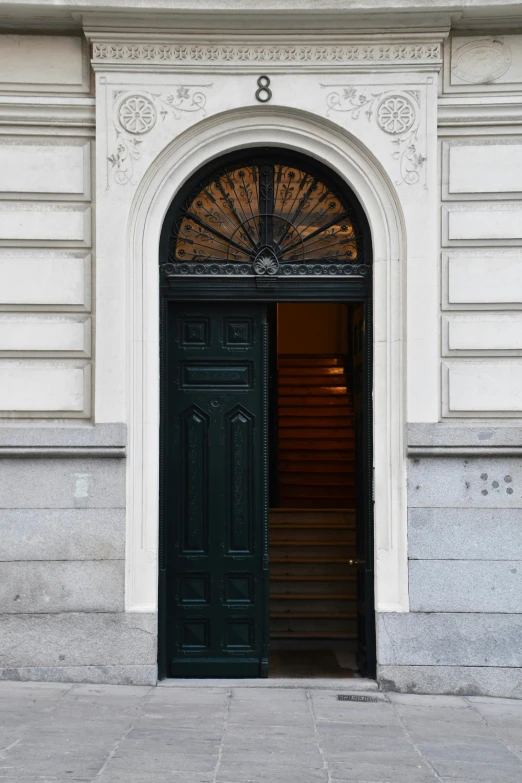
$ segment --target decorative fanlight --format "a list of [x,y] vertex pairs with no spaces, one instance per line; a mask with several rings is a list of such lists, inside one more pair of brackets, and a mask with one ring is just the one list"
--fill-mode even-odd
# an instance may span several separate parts
[[362,242],[353,208],[345,197],[335,191],[318,176],[299,166],[253,158],[247,165],[223,167],[209,179],[199,182],[184,200],[175,218],[169,241],[168,262],[161,267],[167,276],[190,275],[259,275],[274,276],[309,275],[365,276],[369,270],[362,257]]

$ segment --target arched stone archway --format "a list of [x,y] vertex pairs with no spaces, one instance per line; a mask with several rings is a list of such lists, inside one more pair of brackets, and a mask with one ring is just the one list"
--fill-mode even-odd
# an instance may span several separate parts
[[134,198],[127,229],[128,298],[127,303],[127,336],[130,397],[128,401],[129,431],[126,610],[130,611],[157,611],[158,526],[159,348],[158,245],[164,217],[177,191],[194,172],[218,156],[239,149],[267,145],[298,151],[324,163],[349,185],[365,211],[371,234],[374,264],[373,284],[374,312],[374,476],[376,561],[376,611],[408,611],[406,532],[404,431],[405,413],[404,364],[405,343],[403,289],[405,242],[404,222],[394,188],[376,160],[358,140],[327,121],[302,112],[256,107],[214,116],[191,128],[160,153],[141,181]]

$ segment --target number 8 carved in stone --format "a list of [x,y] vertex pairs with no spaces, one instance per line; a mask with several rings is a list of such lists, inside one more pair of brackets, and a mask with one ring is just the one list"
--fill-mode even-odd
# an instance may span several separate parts
[[270,78],[265,75],[261,75],[257,81],[258,89],[255,94],[256,99],[260,102],[265,103],[269,101],[272,97],[272,92],[269,87],[270,83]]

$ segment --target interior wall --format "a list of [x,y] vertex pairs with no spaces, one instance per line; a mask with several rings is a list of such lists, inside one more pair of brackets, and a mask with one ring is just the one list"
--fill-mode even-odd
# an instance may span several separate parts
[[277,305],[278,331],[278,354],[348,354],[348,315],[346,305],[330,303],[283,303]]

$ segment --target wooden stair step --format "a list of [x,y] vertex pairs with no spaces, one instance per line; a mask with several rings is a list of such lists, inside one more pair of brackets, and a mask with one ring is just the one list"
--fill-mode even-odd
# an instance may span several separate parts
[[353,471],[347,471],[344,473],[299,473],[296,471],[280,471],[279,482],[282,484],[309,484],[313,486],[350,486],[353,482],[354,475]]
[[[297,615],[299,619],[311,619],[309,618],[300,618],[304,613],[324,616],[328,614],[328,619],[339,619],[335,615],[349,615],[349,619],[353,619],[351,615],[357,611],[357,602],[355,596],[345,596],[341,599],[334,600],[328,599],[322,599],[320,595],[317,600],[315,596],[312,601],[295,600],[293,601],[288,599],[280,600],[270,597],[270,616],[276,619],[284,619],[293,614]],[[275,617],[275,612],[285,616]]]
[[305,527],[323,522],[340,524],[341,525],[351,525],[355,524],[356,516],[355,510],[350,508],[334,510],[322,510],[304,511],[301,509],[294,510],[285,506],[285,508],[270,508],[270,522],[281,523],[285,524],[290,522]]
[[295,503],[299,509],[307,508],[307,501],[310,501],[310,508],[314,509],[319,507],[330,508],[337,508],[350,500],[355,500],[355,495],[350,496],[346,495],[337,495],[325,496],[319,493],[315,494],[296,493],[291,492],[287,493],[281,493],[281,502],[289,507]]
[[270,593],[270,598],[274,601],[337,601],[352,600],[354,594],[344,593]]
[[344,366],[344,361],[343,357],[337,356],[291,355],[281,354],[278,358],[278,368],[287,367],[327,367]]
[[307,384],[304,378],[299,380],[302,382],[291,385],[287,383],[280,383],[277,390],[278,394],[278,401],[280,406],[282,400],[290,400],[289,404],[293,404],[297,398],[308,396],[313,398],[320,397],[328,397],[334,395],[343,396],[353,409],[353,398],[351,393],[347,388],[346,382],[332,383],[328,382],[313,384],[315,383]]
[[318,495],[311,496],[299,495],[281,495],[280,502],[286,507],[294,507],[303,510],[315,510],[320,508],[333,510],[337,509],[348,502],[355,500],[355,496],[349,497],[338,496],[326,497]]
[[279,409],[288,407],[290,406],[294,408],[306,407],[307,408],[315,406],[319,410],[326,407],[330,416],[330,408],[334,409],[351,410],[352,404],[350,399],[345,395],[318,395],[298,396],[279,396]]
[[302,386],[308,387],[323,386],[327,388],[347,387],[347,379],[344,373],[331,376],[311,376],[307,375],[295,376],[280,376],[278,383],[279,389],[285,388],[296,389]]
[[353,428],[343,426],[342,424],[329,428],[319,428],[311,429],[298,426],[279,426],[279,433],[280,437],[286,438],[290,437],[300,439],[330,439],[341,438],[344,440],[354,440],[355,436]]
[[[325,509],[336,510],[340,508],[343,504],[339,498],[289,498],[285,499],[284,497],[279,500],[286,507],[291,507],[302,510],[308,510]],[[355,498],[347,498],[344,500],[352,500]]]
[[277,612],[270,612],[270,617],[276,619],[354,619],[358,616],[356,612],[322,612],[324,613],[316,612]]
[[289,386],[279,386],[279,398],[290,397],[319,396],[342,395],[348,399],[347,388],[343,383],[338,385],[303,386],[297,386],[293,387]]
[[313,452],[305,450],[301,451],[297,451],[294,449],[280,449],[280,462],[286,460],[295,460],[293,459],[308,461],[319,460],[334,461],[338,463],[341,461],[349,461],[354,462],[354,456],[353,451],[336,449],[329,452],[313,454]]
[[[310,546],[315,546],[317,552],[321,551],[322,555],[329,554],[350,557],[355,556],[355,530],[350,531],[330,530],[320,530],[316,528],[309,530],[271,530],[270,550],[273,555],[284,556],[291,556],[310,555]],[[317,538],[318,533],[322,533],[321,545],[308,543]],[[292,537],[291,541],[286,540],[288,536]]]
[[315,431],[319,430],[339,427],[350,430],[353,434],[355,431],[353,424],[352,418],[348,416],[344,417],[329,417],[319,418],[297,416],[293,417],[280,415],[278,418],[278,425],[279,429],[293,428],[303,428]]
[[293,366],[287,367],[278,367],[278,377],[288,379],[308,377],[321,378],[332,378],[344,375],[345,374],[345,370],[343,366],[326,367],[314,366],[303,367]]
[[[303,511],[299,509],[294,512],[291,508],[286,507],[282,508],[278,507],[272,507],[269,509],[271,514],[280,515],[283,519],[288,519],[290,515],[296,516],[299,520],[309,518],[315,521],[323,516],[322,512],[315,510],[309,513]],[[356,509],[352,506],[350,507],[340,508],[335,511],[329,510],[325,510],[324,514],[330,519],[334,518],[341,519],[349,518],[350,519],[355,519]]]
[[353,600],[354,594],[343,593],[339,594],[325,593],[270,593],[270,600],[341,600]]
[[306,486],[290,484],[285,484],[280,494],[287,497],[311,497],[344,498],[348,498],[355,495],[355,489],[345,486],[332,485],[325,489],[321,489],[321,486]]
[[290,382],[299,382],[302,378],[324,379],[336,381],[340,377],[347,375],[345,367],[341,365],[333,367],[317,367],[313,366],[305,367],[278,367],[278,378],[287,380]]
[[289,418],[315,418],[334,419],[343,418],[353,420],[354,414],[349,406],[341,406],[332,404],[332,400],[330,400],[329,406],[325,408],[314,404],[308,407],[302,403],[302,400],[292,400],[290,399],[287,406],[280,401],[278,409],[278,417]]
[[348,528],[346,523],[326,522],[319,522],[305,524],[294,522],[270,522],[270,530],[283,529],[291,529],[306,530],[310,529],[343,530],[350,530],[355,529],[355,526]]
[[291,438],[284,436],[280,437],[280,446],[282,450],[287,449],[314,450],[328,451],[331,449],[335,449],[339,450],[349,444],[350,438],[338,439],[332,438],[328,440],[322,440]]
[[271,562],[281,564],[299,563],[303,564],[310,563],[333,563],[346,564],[351,566],[355,565],[353,561],[356,558],[338,558],[333,556],[324,558],[320,557],[309,558],[301,557],[270,557]]
[[353,478],[353,473],[335,474],[328,473],[322,474],[301,473],[293,472],[280,472],[280,484],[286,486],[299,485],[322,486],[350,486],[350,483]]
[[355,466],[353,460],[332,460],[328,459],[328,455],[323,454],[323,459],[314,461],[304,458],[300,455],[299,459],[280,459],[279,464],[279,468],[281,472],[299,472],[311,474],[325,472],[341,472],[353,475]]
[[356,581],[356,576],[353,574],[327,575],[323,574],[314,575],[316,574],[295,575],[297,574],[286,575],[270,574],[270,581],[289,581],[287,582],[298,581],[308,582],[312,581],[319,582],[323,581],[334,582]]
[[296,632],[290,631],[278,631],[269,633],[272,639],[315,639],[342,640],[357,639],[357,634],[354,632],[329,632],[331,631],[325,632],[318,631],[308,632],[300,631]]
[[292,540],[280,540],[271,542],[271,546],[294,546],[298,547],[313,546],[343,546],[352,545],[351,541],[336,540],[328,541],[320,539],[311,540],[311,539],[298,540],[300,541]]

